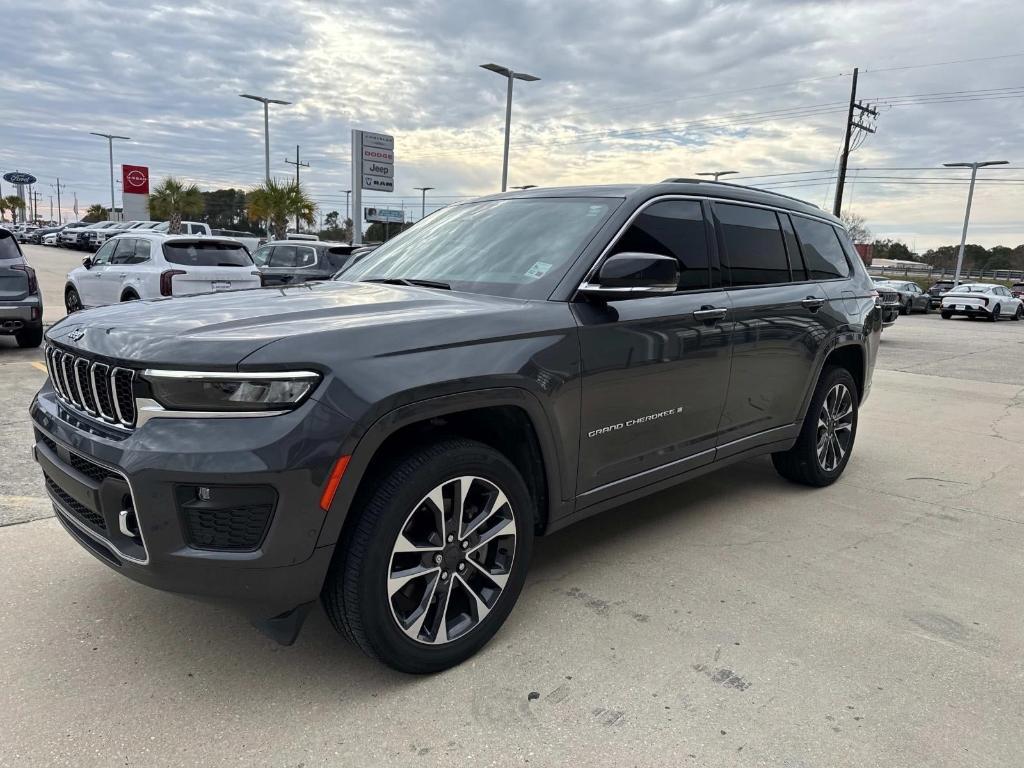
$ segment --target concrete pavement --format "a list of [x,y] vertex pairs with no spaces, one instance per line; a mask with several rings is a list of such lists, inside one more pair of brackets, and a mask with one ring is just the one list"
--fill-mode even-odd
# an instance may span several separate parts
[[[459,668],[426,679],[401,676],[367,660],[334,634],[319,610],[294,647],[281,649],[229,612],[130,583],[89,557],[50,517],[0,528],[0,713],[0,766],[220,765],[331,766],[529,765],[662,766],[1010,766],[1024,763],[1024,596],[1024,487],[1021,476],[1024,429],[1024,323],[944,321],[934,315],[905,317],[884,334],[874,393],[863,409],[854,457],[840,483],[815,491],[782,482],[767,461],[748,462],[590,520],[539,542],[527,586],[505,628],[481,654]],[[48,515],[28,448],[27,402],[44,375],[30,364],[35,357],[0,341],[0,382],[5,392],[3,522]],[[11,515],[11,496],[38,499]]]

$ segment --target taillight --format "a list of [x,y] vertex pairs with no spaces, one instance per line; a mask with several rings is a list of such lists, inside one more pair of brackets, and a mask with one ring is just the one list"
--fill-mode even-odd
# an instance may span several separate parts
[[172,280],[175,275],[183,275],[188,273],[183,270],[175,270],[164,270],[160,275],[159,283],[161,296],[172,296]]
[[34,269],[27,265],[14,265],[13,269],[25,272],[27,276],[28,286],[28,293],[32,295],[38,294],[38,286],[37,277]]

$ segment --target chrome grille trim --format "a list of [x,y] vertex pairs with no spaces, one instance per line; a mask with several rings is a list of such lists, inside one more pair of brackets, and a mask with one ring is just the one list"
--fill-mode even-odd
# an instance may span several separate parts
[[[136,372],[130,368],[111,366],[50,346],[43,352],[55,395],[63,404],[104,423],[124,429],[133,429],[136,425],[136,408],[133,388]],[[126,401],[123,409],[118,396],[119,390],[122,398],[131,399],[131,408]]]

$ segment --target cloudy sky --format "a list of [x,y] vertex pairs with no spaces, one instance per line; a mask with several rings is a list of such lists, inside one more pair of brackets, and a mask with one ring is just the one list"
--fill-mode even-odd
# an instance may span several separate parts
[[81,205],[109,201],[107,146],[89,130],[133,137],[115,147],[115,161],[150,166],[153,179],[174,174],[208,189],[253,186],[263,175],[262,107],[237,96],[245,91],[293,101],[271,114],[271,171],[278,177],[294,173],[284,161],[301,144],[305,181],[323,210],[343,210],[350,182],[349,137],[353,127],[396,135],[396,193],[368,193],[367,203],[419,210],[418,186],[432,186],[427,209],[499,188],[504,107],[504,80],[478,66],[492,61],[542,77],[538,83],[516,83],[509,185],[646,182],[718,169],[738,170],[735,181],[775,189],[830,208],[853,68],[860,67],[859,97],[880,107],[877,128],[852,155],[846,208],[863,215],[876,235],[901,238],[918,250],[959,240],[968,173],[941,169],[942,162],[1007,159],[1012,167],[984,172],[975,196],[970,242],[1024,244],[1024,3],[906,0],[895,2],[708,1],[442,0],[309,1],[187,3],[6,0],[3,15],[8,34],[0,51],[0,170],[26,169],[38,177],[44,213],[57,176]]

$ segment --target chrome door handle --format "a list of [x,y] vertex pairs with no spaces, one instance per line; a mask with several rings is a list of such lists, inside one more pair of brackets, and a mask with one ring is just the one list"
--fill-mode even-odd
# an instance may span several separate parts
[[726,308],[705,307],[699,310],[694,310],[693,315],[694,319],[704,322],[713,322],[724,318],[728,312]]
[[813,297],[807,297],[801,301],[801,305],[813,312],[822,307],[825,303],[824,299]]

